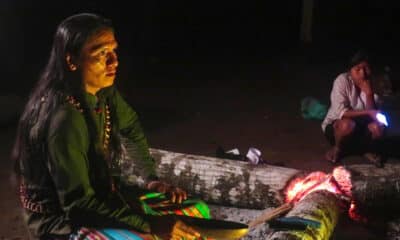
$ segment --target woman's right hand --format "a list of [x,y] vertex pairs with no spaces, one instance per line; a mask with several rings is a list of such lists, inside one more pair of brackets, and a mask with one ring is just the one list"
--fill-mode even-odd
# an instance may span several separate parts
[[378,121],[377,118],[377,114],[381,111],[377,110],[368,110],[368,116],[374,121]]
[[149,219],[151,231],[151,233],[165,240],[170,240],[168,239],[177,240],[185,239],[192,240],[198,239],[201,237],[200,233],[175,217],[175,215],[167,215],[163,216],[154,216]]
[[362,92],[364,92],[367,96],[372,95],[373,95],[373,92],[370,80],[368,79],[365,79],[361,80],[358,84],[358,86]]
[[180,204],[183,201],[187,199],[187,192],[182,189],[161,181],[153,181],[147,184],[147,189],[151,191],[155,191],[157,192],[164,193],[169,197],[171,202]]

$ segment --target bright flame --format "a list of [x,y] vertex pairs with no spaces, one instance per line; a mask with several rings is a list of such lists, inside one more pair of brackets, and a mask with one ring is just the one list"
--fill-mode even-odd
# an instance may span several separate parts
[[[295,202],[299,201],[309,194],[315,191],[320,190],[325,190],[335,194],[340,198],[346,201],[346,207],[349,207],[348,212],[350,218],[356,221],[364,222],[368,219],[358,213],[357,205],[353,199],[352,201],[352,188],[351,173],[342,166],[338,166],[333,170],[332,174],[328,174],[321,172],[317,171],[310,174],[305,177],[301,178],[300,177],[295,179],[290,183],[286,189],[286,202]],[[349,202],[351,206],[347,205]]]
[[341,192],[337,185],[334,178],[330,174],[326,174],[322,172],[314,172],[303,178],[298,178],[291,182],[287,188],[286,193],[286,202],[299,201],[305,197],[309,193],[319,190],[325,190],[337,194],[341,194]]
[[332,174],[340,189],[343,193],[345,195],[350,198],[352,197],[352,192],[351,175],[349,171],[347,170],[342,166],[339,166],[334,169]]

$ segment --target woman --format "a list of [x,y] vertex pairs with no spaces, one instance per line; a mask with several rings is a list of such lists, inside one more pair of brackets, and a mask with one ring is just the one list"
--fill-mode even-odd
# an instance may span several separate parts
[[377,120],[377,115],[379,112],[377,104],[378,96],[374,91],[371,82],[371,69],[368,55],[363,51],[358,51],[351,59],[348,72],[343,73],[338,76],[334,82],[330,97],[331,103],[329,110],[322,124],[322,129],[325,135],[332,146],[326,155],[327,160],[333,163],[337,162],[347,153],[354,150],[355,145],[361,146],[367,158],[378,167],[382,167],[382,158],[377,148],[377,143],[383,138],[385,126]]
[[[140,165],[145,190],[164,193],[170,197],[171,202],[180,203],[187,199],[186,191],[157,180],[154,163],[149,153],[147,142],[139,123],[137,115],[124,100],[113,85],[117,70],[118,62],[116,50],[118,46],[110,21],[94,14],[78,14],[65,19],[57,28],[49,60],[36,86],[32,92],[20,120],[13,154],[20,179],[21,200],[31,236],[42,239],[66,239],[71,238],[84,239],[84,235],[97,234],[87,229],[102,228],[122,228],[136,230],[136,235],[146,239],[156,235],[163,238],[185,238],[192,239],[200,235],[180,221],[175,221],[174,215],[164,216],[151,216],[141,207],[144,203],[139,200],[141,192],[138,188],[129,187],[116,180],[111,171],[122,154],[120,134],[133,142],[136,150],[134,158]],[[204,212],[203,217],[209,217],[207,208]],[[151,213],[161,215],[155,211]]]

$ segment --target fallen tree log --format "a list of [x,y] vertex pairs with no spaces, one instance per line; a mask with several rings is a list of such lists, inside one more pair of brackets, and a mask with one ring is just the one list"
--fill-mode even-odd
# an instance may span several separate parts
[[355,164],[353,165],[349,165],[345,167],[345,168],[349,170],[355,175],[357,175],[367,177],[393,177],[400,176],[400,164],[385,164],[383,168],[378,168],[371,164]]
[[385,239],[388,240],[399,240],[400,238],[400,219],[396,219],[389,222],[388,221],[387,228],[387,234]]
[[[284,189],[289,182],[297,176],[304,173],[300,170],[268,165],[254,165],[246,162],[210,157],[172,152],[158,149],[150,149],[152,155],[156,163],[156,171],[159,178],[184,189],[187,190],[190,195],[198,197],[210,203],[215,203],[219,205],[242,207],[252,209],[264,209],[281,205],[284,201]],[[129,152],[134,151],[134,147],[125,140],[124,144],[128,153],[122,163],[122,175],[127,183],[137,184],[143,181],[140,177],[140,164],[129,158]]]
[[400,198],[400,164],[385,164],[384,168],[376,168],[375,166],[364,164],[358,165],[352,165],[345,168],[341,168],[335,169],[333,174],[340,187],[342,187],[344,193],[348,196],[352,198],[352,203],[349,212],[350,217],[355,220],[364,223],[371,229],[381,232],[386,232],[386,238],[391,240],[400,239],[400,221],[398,218],[400,214],[400,208],[399,204]]
[[[223,219],[245,223],[250,219],[240,218],[234,218],[240,216],[249,216],[254,217],[254,211],[249,215],[248,210],[272,208],[279,206],[284,202],[285,194],[285,189],[294,179],[306,176],[306,172],[295,169],[266,165],[253,165],[245,162],[195,155],[171,152],[158,149],[150,149],[156,163],[157,173],[160,178],[177,186],[184,188],[193,196],[199,197],[210,203],[214,203],[218,206],[214,210],[215,219]],[[332,173],[343,194],[368,210],[372,208],[382,213],[384,208],[396,209],[400,198],[400,165],[394,165],[386,164],[384,168],[380,169],[368,164],[352,165],[342,169],[347,174],[337,174],[340,170]],[[267,236],[273,239],[328,239],[332,233],[337,221],[339,210],[338,200],[334,194],[323,191],[316,191],[305,196],[287,216],[298,216],[315,220],[321,222],[321,229],[301,231],[277,231]],[[134,150],[128,143],[124,143],[128,153],[126,158],[122,160],[122,173],[126,182],[140,185],[140,164],[129,158],[129,152]],[[263,223],[263,230],[249,234],[248,239],[265,238],[268,230]],[[223,213],[228,209],[229,214]]]
[[271,229],[272,232],[268,235],[266,239],[277,240],[285,239],[292,240],[298,239],[304,240],[313,239],[322,240],[329,239],[333,232],[337,223],[340,212],[340,205],[336,194],[326,191],[316,191],[309,194],[294,205],[293,209],[284,217],[297,217],[315,221],[320,223],[320,227],[313,227],[309,226],[304,230],[298,230],[286,229],[288,230]]
[[359,165],[351,165],[344,168],[338,168],[334,170],[333,174],[341,189],[345,194],[352,199],[353,209],[357,215],[368,217],[383,217],[389,219],[393,217],[397,217],[400,212],[400,165],[396,164],[386,164],[384,168],[377,168],[373,165],[361,164]]

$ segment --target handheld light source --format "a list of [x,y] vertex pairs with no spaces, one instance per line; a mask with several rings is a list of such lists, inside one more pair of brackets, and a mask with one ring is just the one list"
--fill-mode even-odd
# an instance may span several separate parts
[[385,115],[381,113],[377,113],[376,116],[376,118],[378,121],[386,126],[388,126],[388,122],[386,117]]

